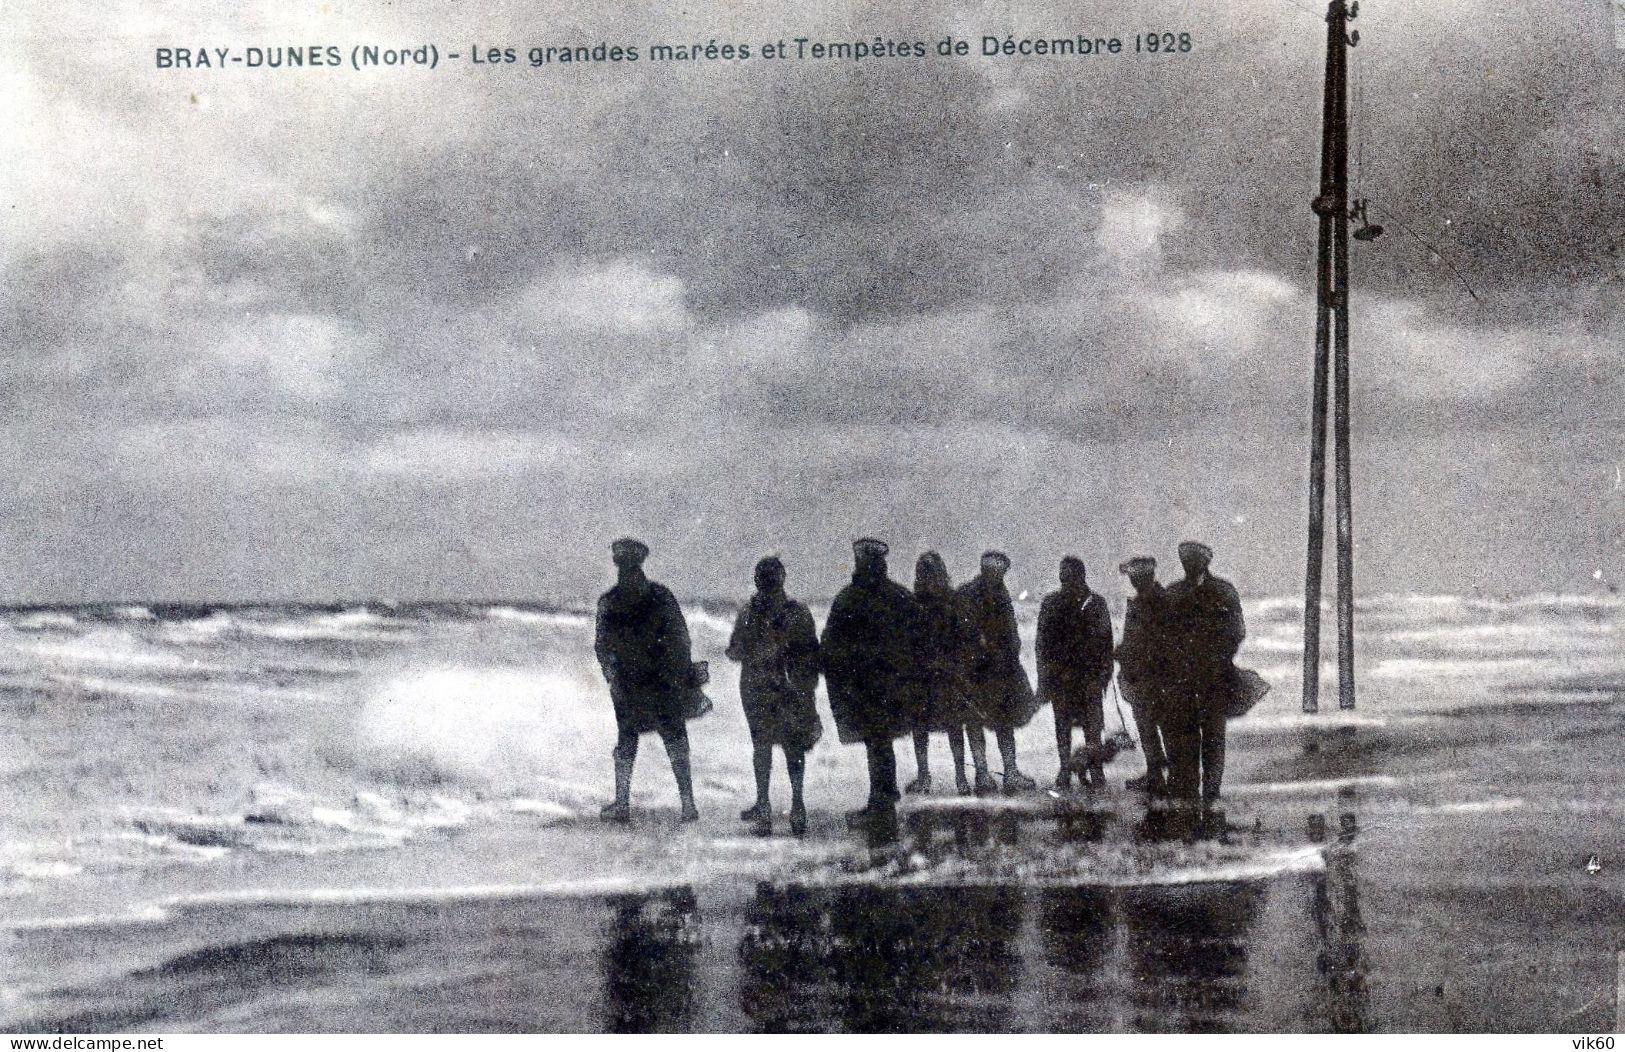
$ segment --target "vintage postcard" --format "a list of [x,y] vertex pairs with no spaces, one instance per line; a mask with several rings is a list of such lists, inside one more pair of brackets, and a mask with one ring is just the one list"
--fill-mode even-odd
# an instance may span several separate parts
[[16,1035],[521,1032],[1556,1033],[1611,1048],[1625,966],[1625,447],[1625,59],[1616,0],[1311,0],[639,4],[9,0],[0,9],[4,508],[0,522],[0,1030]]

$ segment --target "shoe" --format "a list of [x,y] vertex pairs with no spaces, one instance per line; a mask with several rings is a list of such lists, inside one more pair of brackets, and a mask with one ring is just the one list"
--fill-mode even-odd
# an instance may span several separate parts
[[956,774],[955,786],[957,795],[962,796],[968,796],[972,794],[972,785],[963,772]]
[[804,836],[807,830],[807,818],[805,808],[801,806],[792,806],[789,816],[789,827],[792,835],[799,837]]
[[1130,791],[1151,791],[1150,779],[1148,775],[1141,775],[1126,780],[1124,784],[1126,789]]
[[1068,792],[1071,788],[1071,773],[1063,768],[1056,776],[1053,787],[1057,792]]
[[630,822],[630,809],[628,804],[616,802],[601,808],[600,817],[602,821],[626,824]]
[[698,821],[700,816],[696,806],[692,801],[687,801],[683,803],[680,816],[680,820],[685,823]]
[[1034,791],[1037,787],[1036,781],[1018,770],[1013,770],[1004,774],[1004,793],[1011,794]]
[[985,771],[976,771],[976,796],[986,796],[999,791],[999,783],[993,780],[993,776]]
[[928,774],[922,774],[906,785],[904,792],[911,795],[917,795],[930,794],[932,787],[932,777]]
[[769,804],[764,802],[758,802],[740,812],[740,819],[744,822],[752,822],[771,817],[771,809]]

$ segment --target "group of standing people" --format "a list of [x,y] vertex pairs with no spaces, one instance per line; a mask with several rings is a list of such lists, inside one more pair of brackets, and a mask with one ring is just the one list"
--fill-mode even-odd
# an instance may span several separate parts
[[[1038,684],[1035,690],[1022,664],[1014,604],[1004,581],[1011,560],[996,550],[983,554],[977,576],[957,589],[936,551],[918,556],[912,591],[888,577],[886,543],[866,537],[854,543],[853,580],[835,597],[821,639],[807,606],[786,594],[786,569],[777,557],[763,558],[755,568],[755,592],[739,612],[726,653],[741,665],[740,693],[753,744],[756,800],[740,817],[758,826],[771,826],[770,785],[774,746],[782,752],[792,791],[789,827],[798,836],[807,828],[803,791],[806,754],[824,733],[814,693],[822,673],[840,742],[865,746],[869,777],[868,800],[848,817],[855,825],[894,811],[899,795],[894,741],[901,736],[913,739],[917,774],[904,791],[929,794],[933,787],[929,744],[932,733],[946,733],[959,795],[1034,791],[1038,783],[1017,766],[1015,734],[1047,703],[1053,710],[1058,761],[1055,789],[1104,786],[1104,698],[1118,664],[1123,695],[1133,709],[1147,770],[1128,785],[1151,794],[1212,801],[1219,795],[1224,755],[1224,717],[1234,676],[1233,658],[1246,632],[1235,588],[1206,572],[1212,550],[1191,541],[1179,547],[1186,578],[1164,589],[1156,580],[1154,559],[1139,556],[1119,566],[1133,585],[1122,641],[1115,647],[1107,601],[1089,587],[1084,563],[1072,555],[1060,560],[1060,588],[1042,601],[1037,632]],[[688,630],[672,593],[643,574],[647,546],[625,538],[611,546],[619,578],[598,605],[596,652],[611,692],[619,731],[615,750],[616,800],[603,810],[606,820],[628,821],[630,777],[639,734],[656,730],[665,742],[687,821],[695,818],[685,721],[705,709],[703,666],[693,665]],[[992,731],[1002,768],[996,780],[988,759],[986,731]],[[1085,744],[1074,751],[1072,734],[1081,727]]]

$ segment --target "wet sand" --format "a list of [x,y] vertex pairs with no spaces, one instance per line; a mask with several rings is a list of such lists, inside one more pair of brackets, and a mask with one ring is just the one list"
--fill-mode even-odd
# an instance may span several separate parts
[[[1614,1021],[1616,954],[1625,940],[1620,813],[1625,791],[1615,757],[1622,706],[1601,702],[1470,710],[1383,725],[1234,737],[1224,825],[1200,828],[1119,792],[1068,805],[1061,821],[1041,802],[1013,809],[904,809],[896,843],[867,855],[831,809],[815,812],[813,836],[850,850],[838,865],[808,863],[620,893],[488,893],[382,901],[197,903],[150,922],[14,930],[8,949],[38,980],[2,1008],[5,1029],[29,1031],[1312,1031],[1605,1031]],[[550,831],[559,838],[597,837],[601,831],[585,827]]]

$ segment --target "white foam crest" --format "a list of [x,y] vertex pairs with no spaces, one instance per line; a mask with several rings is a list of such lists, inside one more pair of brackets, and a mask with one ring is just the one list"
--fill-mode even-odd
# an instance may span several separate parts
[[1498,798],[1480,800],[1458,801],[1416,807],[1415,811],[1422,814],[1467,814],[1514,811],[1526,808],[1526,801],[1521,798]]
[[440,668],[405,674],[374,688],[360,710],[355,732],[355,759],[362,767],[402,782],[433,782],[447,779],[484,786],[531,787],[538,776],[559,777],[585,782],[589,770],[597,771],[603,742],[614,739],[613,718],[602,685],[588,676],[561,669],[490,669]]
[[156,905],[138,907],[126,913],[73,915],[61,917],[29,918],[4,923],[3,929],[18,933],[141,926],[165,923],[171,919],[170,912]]
[[1388,775],[1369,775],[1338,778],[1234,785],[1227,789],[1227,794],[1240,797],[1255,795],[1318,795],[1350,789],[1369,788],[1392,788],[1401,784],[1400,780]]
[[370,610],[358,609],[310,616],[295,620],[262,621],[250,619],[239,620],[237,628],[246,634],[282,641],[295,642],[329,640],[347,641],[382,640],[393,638],[386,629],[391,623],[388,619]]
[[734,625],[734,617],[717,615],[698,607],[685,607],[683,613],[691,633],[701,630],[712,632],[726,639],[731,635]]
[[11,627],[26,631],[36,631],[54,629],[70,629],[79,626],[79,620],[67,612],[46,610],[22,613],[8,619]]
[[527,610],[511,607],[500,606],[486,609],[486,619],[538,626],[565,628],[576,628],[591,627],[592,617],[586,614],[558,612],[548,612]]
[[1497,658],[1390,658],[1379,661],[1366,674],[1375,679],[1411,680],[1452,679],[1495,679],[1509,675],[1538,673],[1544,668],[1551,670],[1551,663],[1525,657]]

